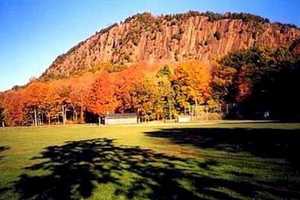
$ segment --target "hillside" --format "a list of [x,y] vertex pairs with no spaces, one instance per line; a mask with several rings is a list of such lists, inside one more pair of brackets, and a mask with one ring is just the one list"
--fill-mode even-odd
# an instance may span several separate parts
[[12,126],[19,125],[33,125],[67,123],[86,123],[95,122],[109,113],[137,113],[141,122],[152,120],[176,119],[178,115],[188,114],[196,120],[211,119],[253,119],[300,120],[299,98],[296,92],[300,83],[300,29],[294,26],[277,23],[270,23],[268,19],[248,14],[224,14],[190,12],[185,14],[167,15],[156,17],[146,13],[133,16],[118,25],[114,25],[97,33],[91,37],[75,46],[66,53],[58,57],[39,79],[32,79],[27,85],[14,87],[6,92],[0,93],[0,124]]
[[123,22],[108,27],[98,32],[89,38],[70,49],[67,53],[59,56],[43,74],[41,77],[42,80],[54,79],[68,77],[74,74],[79,74],[85,71],[94,71],[106,69],[113,71],[119,71],[125,68],[129,65],[142,62],[150,64],[182,62],[189,59],[196,59],[206,63],[212,62],[226,55],[230,52],[238,50],[247,49],[253,46],[276,48],[291,45],[296,39],[300,37],[300,30],[295,26],[276,23],[270,23],[268,19],[249,14],[239,13],[227,13],[223,15],[209,12],[205,13],[193,12],[189,12],[184,14],[154,16],[148,13],[138,14],[128,18]]

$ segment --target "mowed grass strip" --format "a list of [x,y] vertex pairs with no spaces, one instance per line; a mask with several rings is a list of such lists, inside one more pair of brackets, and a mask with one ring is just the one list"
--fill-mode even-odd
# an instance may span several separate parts
[[300,149],[300,124],[294,123],[284,123],[219,121],[221,122],[178,124],[152,124],[133,126],[113,126],[101,127],[86,125],[77,125],[44,127],[8,128],[0,129],[0,199],[151,199],[300,199],[300,180],[299,165],[297,153]]

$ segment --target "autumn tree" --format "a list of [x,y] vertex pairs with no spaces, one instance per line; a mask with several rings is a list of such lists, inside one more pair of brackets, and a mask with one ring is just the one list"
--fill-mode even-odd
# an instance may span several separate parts
[[101,117],[102,117],[110,113],[114,112],[116,108],[118,105],[118,103],[115,96],[115,90],[112,78],[108,73],[102,73],[102,74],[98,76],[94,83],[93,83],[88,95],[87,102],[87,109],[92,112],[98,115],[99,119],[99,125],[100,123]]
[[5,126],[5,111],[4,107],[0,107],[0,126],[3,127]]
[[45,113],[45,107],[46,97],[47,87],[45,83],[39,82],[32,82],[31,84],[26,87],[23,91],[24,105],[25,112],[34,126],[41,124],[43,117]]
[[176,108],[180,113],[184,113],[189,106],[193,103],[193,99],[192,99],[190,94],[191,92],[191,87],[190,89],[191,83],[191,82],[190,78],[188,74],[182,67],[183,66],[178,66],[175,70],[172,82],[172,86],[174,90],[176,106]]
[[60,102],[60,98],[57,92],[57,87],[55,83],[51,82],[50,81],[47,85],[47,90],[44,104],[44,108],[46,113],[48,125],[50,125],[55,118],[58,123],[59,121],[59,117],[61,110],[59,103]]
[[220,60],[218,67],[213,70],[213,84],[214,97],[224,104],[230,104],[234,103],[239,105],[240,109],[238,111],[240,117],[253,118],[257,118],[262,116],[261,113],[259,117],[256,113],[260,113],[267,111],[271,112],[274,117],[279,118],[291,116],[297,108],[295,101],[297,99],[295,93],[295,86],[298,82],[296,77],[299,76],[299,63],[289,50],[284,48],[274,49],[267,49],[255,47],[250,49],[235,52],[231,53]]
[[148,75],[142,80],[136,81],[133,88],[130,92],[130,95],[132,99],[133,104],[138,112],[139,116],[145,120],[158,119],[173,118],[175,114],[174,101],[174,93],[171,82],[172,72],[168,66],[163,66],[158,72],[153,75]]
[[4,94],[2,93],[0,93],[0,126],[3,127],[5,126],[5,114],[4,99]]
[[175,93],[175,97],[178,110],[182,112],[190,105],[195,105],[196,107],[200,104],[207,104],[207,103],[211,96],[211,75],[210,66],[204,64],[198,61],[193,60],[180,64],[175,70],[175,71],[172,83]]
[[128,112],[137,112],[137,108],[134,93],[134,89],[137,85],[141,83],[144,77],[144,73],[140,70],[133,66],[121,72],[115,74],[115,79],[116,81],[114,82],[115,88],[115,95],[118,102],[118,106],[116,110],[116,111],[121,113]]
[[215,65],[212,71],[212,75],[213,79],[212,80],[212,84],[213,98],[221,103],[230,102],[234,102],[237,91],[234,87],[234,77],[236,76],[237,70],[234,68],[225,66],[218,64],[216,65]]
[[61,110],[61,115],[63,124],[65,124],[67,120],[67,115],[68,107],[70,106],[71,102],[70,96],[71,90],[71,88],[69,84],[67,83],[60,83],[62,84],[58,84],[55,89],[58,96],[57,102],[58,106]]
[[175,93],[173,89],[171,80],[172,74],[171,70],[169,66],[165,65],[160,69],[156,75],[156,79],[158,87],[157,88],[158,98],[156,103],[157,107],[157,115],[162,114],[162,117],[165,118],[172,119],[176,113],[175,106]]
[[4,95],[3,104],[6,111],[5,114],[5,121],[8,125],[12,126],[23,125],[24,113],[24,101],[23,94],[21,90],[13,90],[6,92]]
[[77,113],[79,113],[79,121],[80,123],[84,123],[85,122],[84,115],[84,111],[86,110],[87,98],[89,91],[91,88],[94,81],[94,74],[86,74],[79,78],[77,78],[71,79],[70,82],[71,89],[70,94],[70,101],[71,101],[74,112],[75,120],[77,119]]
[[162,116],[163,112],[163,111],[158,103],[160,96],[158,92],[158,86],[157,82],[152,76],[148,76],[136,84],[134,86],[131,92],[131,96],[138,114],[141,119],[139,120],[143,120],[158,119]]

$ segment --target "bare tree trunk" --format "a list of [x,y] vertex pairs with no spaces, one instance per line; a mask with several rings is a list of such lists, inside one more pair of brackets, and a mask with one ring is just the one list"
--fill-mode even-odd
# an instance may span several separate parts
[[65,125],[67,120],[66,113],[66,106],[64,109],[64,123]]
[[48,125],[51,125],[51,117],[52,116],[48,115]]
[[66,121],[66,110],[65,105],[62,105],[62,113],[63,125],[65,125]]
[[80,122],[83,123],[84,123],[84,117],[83,108],[81,105],[80,110]]
[[85,123],[84,114],[84,109],[83,96],[81,91],[80,94],[80,123]]
[[78,120],[77,116],[77,112],[78,111],[74,110],[74,120],[77,121]]
[[77,120],[77,113],[75,108],[74,105],[70,105],[72,106],[72,120],[73,122]]
[[199,116],[198,107],[198,100],[196,97],[195,102],[194,115],[194,119],[197,119],[195,120],[199,119],[198,116]]
[[[64,124],[64,109],[62,105],[61,117],[62,115],[62,124]],[[59,120],[58,120],[60,124],[60,115],[59,117]]]
[[169,120],[173,119],[172,118],[172,117],[171,114],[172,116],[171,112],[172,114],[171,109],[171,104],[169,100],[168,99],[169,112]]
[[197,120],[198,114],[198,102],[196,98],[195,103],[195,116]]
[[38,111],[37,109],[36,116],[36,123],[38,127],[40,124],[40,113],[39,115]]
[[207,105],[206,108],[206,120],[209,120],[209,109]]
[[101,125],[101,117],[99,115],[98,120],[99,128]]
[[37,125],[40,126],[40,114],[37,114]]
[[43,118],[43,113],[42,111],[39,117],[39,122],[41,126],[43,125],[43,121],[44,117]]
[[35,107],[34,110],[34,126],[37,126],[37,111]]

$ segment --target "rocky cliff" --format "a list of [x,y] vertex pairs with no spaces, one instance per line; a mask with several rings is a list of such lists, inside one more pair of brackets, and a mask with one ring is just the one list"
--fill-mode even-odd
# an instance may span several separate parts
[[248,48],[255,45],[258,46],[274,48],[285,46],[289,46],[300,37],[300,29],[294,26],[277,23],[271,23],[266,19],[254,15],[229,13],[223,15],[212,13],[189,12],[184,14],[154,16],[148,13],[138,14],[127,19],[123,22],[111,26],[98,32],[86,40],[80,43],[71,49],[66,53],[57,58],[41,77],[43,79],[48,79],[64,77],[68,77],[74,74],[90,70],[100,70],[108,66],[117,66],[121,68],[137,63],[172,63],[181,62],[188,59],[197,59],[207,63],[212,62],[232,51]]

